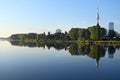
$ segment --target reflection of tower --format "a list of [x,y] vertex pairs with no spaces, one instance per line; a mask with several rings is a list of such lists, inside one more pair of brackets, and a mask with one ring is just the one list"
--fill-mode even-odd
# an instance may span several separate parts
[[99,6],[97,9],[97,24],[99,24]]
[[99,66],[99,62],[100,58],[96,58],[96,67],[98,70]]

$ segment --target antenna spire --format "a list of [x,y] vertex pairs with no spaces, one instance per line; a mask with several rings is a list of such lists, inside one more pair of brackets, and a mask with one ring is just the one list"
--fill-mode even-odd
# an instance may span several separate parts
[[99,7],[97,7],[97,24],[99,24]]

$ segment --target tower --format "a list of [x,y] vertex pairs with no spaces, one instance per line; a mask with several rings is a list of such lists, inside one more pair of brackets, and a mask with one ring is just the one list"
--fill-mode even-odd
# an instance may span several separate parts
[[95,34],[96,38],[96,40],[100,40],[100,35],[101,37],[100,33],[101,34],[99,22],[99,6],[97,9],[97,22]]
[[99,24],[99,6],[97,9],[97,24]]

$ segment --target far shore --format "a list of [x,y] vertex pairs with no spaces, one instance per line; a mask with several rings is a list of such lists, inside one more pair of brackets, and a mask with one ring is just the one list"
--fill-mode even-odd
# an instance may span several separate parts
[[42,41],[38,41],[34,39],[26,40],[17,40],[7,39],[5,40],[11,41],[15,41],[29,43],[60,43],[58,44],[63,43],[61,44],[65,43],[63,44],[67,43],[74,44],[75,43],[80,45],[82,44],[86,44],[90,45],[88,44],[102,45],[120,45],[120,41],[110,40],[106,40],[102,41],[104,40],[94,41],[91,40],[87,41],[89,40],[84,41],[76,40],[50,40]]

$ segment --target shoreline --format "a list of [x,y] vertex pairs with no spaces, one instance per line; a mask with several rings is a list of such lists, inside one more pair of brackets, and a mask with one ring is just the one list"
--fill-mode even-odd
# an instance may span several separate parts
[[120,45],[120,41],[116,41],[112,40],[105,41],[99,40],[100,41],[95,41],[89,40],[91,41],[85,40],[87,41],[74,40],[49,40],[43,41],[45,40],[41,41],[40,40],[38,41],[34,39],[28,40],[13,40],[7,39],[7,41],[15,41],[29,43],[66,43],[75,44],[73,43],[80,44],[89,44],[102,45]]

